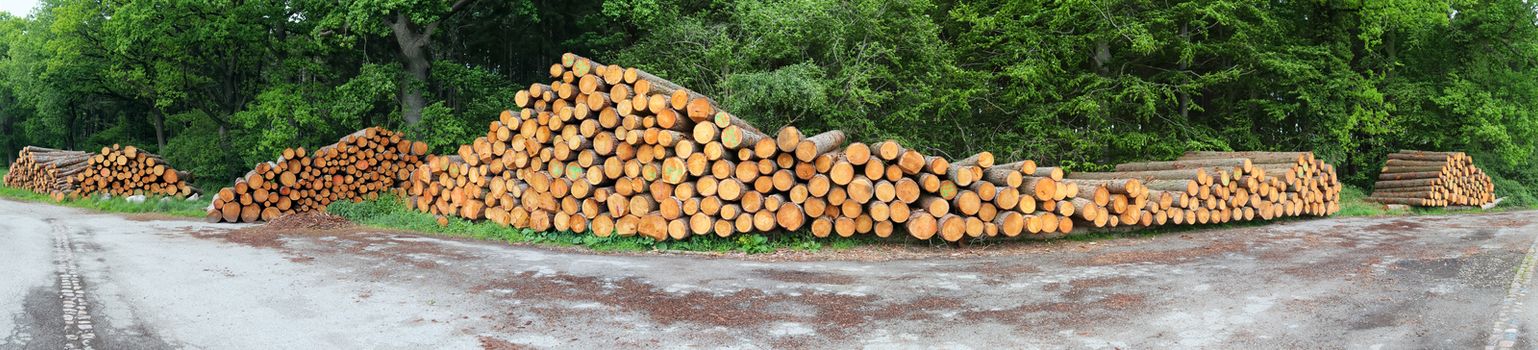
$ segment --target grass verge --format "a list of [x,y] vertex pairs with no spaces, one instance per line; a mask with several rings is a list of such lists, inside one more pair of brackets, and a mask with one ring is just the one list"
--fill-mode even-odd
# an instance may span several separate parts
[[[157,196],[147,197],[144,202],[134,203],[118,198],[104,199],[99,197],[66,199],[61,202],[54,202],[49,196],[27,190],[0,185],[0,198],[24,201],[47,203],[106,212],[121,213],[159,213],[173,216],[193,218],[202,218],[206,213],[205,209],[210,203],[207,199],[189,200],[178,198],[170,198],[163,201]],[[0,167],[0,174],[4,174],[6,169]]]
[[1367,191],[1353,186],[1343,186],[1341,193],[1341,210],[1334,216],[1343,217],[1364,217],[1387,216],[1464,214],[1489,213],[1533,209],[1532,207],[1506,204],[1502,204],[1488,210],[1480,209],[1451,209],[1440,207],[1410,207],[1399,209],[1390,209],[1382,204],[1369,201]]
[[805,232],[782,234],[752,234],[723,238],[715,236],[695,236],[683,241],[658,242],[646,237],[598,237],[591,234],[566,231],[550,232],[539,232],[529,229],[508,228],[488,221],[475,222],[449,216],[447,226],[437,225],[435,216],[406,208],[399,199],[391,195],[382,195],[378,199],[355,202],[344,201],[331,204],[327,209],[331,214],[337,215],[364,226],[385,229],[400,229],[438,235],[541,245],[566,246],[580,246],[599,251],[635,252],[652,250],[760,254],[784,250],[813,252],[825,249],[839,250],[877,242],[869,238],[818,239]]

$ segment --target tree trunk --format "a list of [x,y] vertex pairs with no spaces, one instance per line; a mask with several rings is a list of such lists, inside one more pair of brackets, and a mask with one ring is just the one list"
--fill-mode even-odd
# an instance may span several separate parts
[[165,129],[164,114],[159,108],[152,108],[152,116],[156,135],[157,147],[157,152],[165,152],[166,142],[164,130]]
[[[1179,87],[1179,111],[1183,120],[1189,120],[1190,105],[1191,101],[1190,93],[1185,87]],[[1181,28],[1181,36],[1185,45],[1190,45],[1189,23],[1182,23]],[[1189,68],[1189,61],[1181,60],[1177,67],[1181,73],[1186,73]],[[1188,75],[1181,74],[1183,80],[1187,79]]]
[[1095,41],[1095,51],[1092,57],[1093,67],[1096,73],[1102,76],[1108,76],[1109,72],[1106,66],[1111,58],[1111,55],[1108,40],[1100,39]]
[[404,62],[405,73],[401,78],[398,88],[398,98],[401,105],[403,118],[407,125],[416,125],[422,119],[422,112],[426,102],[426,87],[430,73],[431,62],[427,47],[430,40],[429,33],[423,33],[415,30],[409,18],[402,12],[397,12],[394,19],[387,22],[400,48],[401,57]]

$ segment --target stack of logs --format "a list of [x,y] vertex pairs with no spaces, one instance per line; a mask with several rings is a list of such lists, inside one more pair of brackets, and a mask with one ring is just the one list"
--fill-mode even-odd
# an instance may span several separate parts
[[1093,184],[1082,181],[1137,180],[1142,189],[1110,187],[1113,199],[1112,214],[1119,209],[1123,200],[1134,203],[1119,215],[1110,217],[1107,224],[1095,223],[1096,227],[1208,224],[1303,215],[1325,216],[1338,210],[1340,185],[1332,166],[1316,159],[1310,152],[1192,152],[1174,161],[1142,162],[1116,165],[1116,172],[1083,172],[1070,174],[1067,181],[1080,181],[1081,185]]
[[78,186],[78,194],[105,193],[117,196],[126,196],[143,194],[169,196],[186,197],[202,191],[188,184],[193,180],[189,173],[177,170],[169,166],[162,157],[140,150],[133,146],[124,146],[114,145],[110,147],[103,147],[99,153],[91,155],[87,160],[89,170],[73,175],[70,181]]
[[110,147],[103,147],[99,153],[59,150],[30,146],[23,148],[5,179],[5,185],[47,194],[57,201],[67,196],[77,197],[95,194],[108,194],[117,196],[154,195],[186,197],[200,191],[189,184],[191,177],[188,173],[175,170],[166,163],[162,157],[140,150],[133,146],[114,145]]
[[[1251,206],[1263,211],[1269,203],[1271,213],[1263,219],[1293,216],[1328,216],[1340,211],[1340,194],[1342,187],[1334,166],[1319,159],[1311,152],[1188,152],[1181,160],[1240,158],[1251,159],[1254,171],[1246,172],[1230,172],[1228,178],[1238,184],[1225,184],[1229,193],[1238,193],[1239,188],[1252,197],[1259,196],[1261,202]],[[1215,187],[1213,192],[1222,192]]]
[[1385,204],[1393,204],[1417,206],[1483,206],[1495,200],[1493,181],[1483,171],[1475,166],[1471,158],[1462,152],[1436,152],[1404,150],[1389,155],[1386,165],[1382,168],[1370,200]]
[[985,152],[954,162],[908,149],[893,141],[846,144],[847,135],[836,130],[808,136],[793,127],[783,127],[770,136],[722,109],[713,100],[643,71],[615,65],[603,65],[569,53],[550,68],[551,84],[534,84],[516,94],[517,111],[507,111],[488,125],[487,134],[460,148],[456,155],[431,157],[401,190],[412,208],[441,216],[454,216],[537,230],[567,230],[598,235],[643,236],[661,240],[709,234],[724,237],[740,233],[806,230],[817,236],[871,234],[885,238],[902,231],[916,238],[955,241],[968,237],[1038,235],[1073,232],[1076,220],[1107,226],[1113,219],[1139,223],[1147,192],[1133,179],[1063,181],[1062,169],[1038,166],[1029,160],[997,165],[992,154]]
[[9,187],[24,189],[52,196],[56,200],[61,200],[64,195],[74,192],[77,188],[70,180],[71,176],[87,171],[87,161],[91,154],[85,152],[61,150],[30,146],[26,146],[19,152],[16,160],[10,164],[9,170],[4,179],[4,184]]
[[287,214],[322,210],[332,202],[343,200],[361,200],[395,188],[405,181],[419,165],[428,148],[426,144],[405,139],[398,133],[378,127],[371,127],[343,137],[339,142],[313,151],[307,151],[303,148],[285,149],[277,161],[260,163],[252,170],[236,180],[234,186],[221,189],[213,199],[207,218],[208,222],[247,222],[268,221]]

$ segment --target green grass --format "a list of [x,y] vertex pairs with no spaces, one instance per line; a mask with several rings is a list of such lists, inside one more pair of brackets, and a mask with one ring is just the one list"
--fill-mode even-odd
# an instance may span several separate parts
[[[71,199],[66,199],[61,202],[55,202],[47,195],[34,192],[27,190],[0,185],[0,197],[15,200],[46,203],[113,213],[158,213],[175,216],[195,218],[202,218],[206,213],[205,208],[210,204],[208,199],[190,200],[174,198],[162,202],[158,196],[147,197],[143,203],[131,203],[120,198],[104,199],[98,197]],[[0,168],[0,174],[4,174],[8,169]]]
[[1463,214],[1498,212],[1533,209],[1533,207],[1503,203],[1489,210],[1477,209],[1451,209],[1440,207],[1411,207],[1404,209],[1389,209],[1384,204],[1368,201],[1368,194],[1365,190],[1352,186],[1343,186],[1341,194],[1341,211],[1334,216],[1343,217],[1363,217],[1386,216]]
[[1406,215],[1413,212],[1410,210],[1389,210],[1383,204],[1367,201],[1368,194],[1363,189],[1353,186],[1343,186],[1341,193],[1341,210],[1335,215],[1342,217],[1363,217],[1393,215]]
[[602,238],[591,234],[566,231],[552,232],[539,232],[529,229],[507,228],[488,221],[474,222],[449,216],[447,226],[438,226],[435,216],[406,208],[396,196],[384,195],[377,199],[358,202],[336,202],[326,208],[329,212],[364,226],[385,229],[397,229],[448,236],[541,245],[566,246],[580,246],[599,251],[636,252],[652,250],[760,254],[784,250],[803,251],[816,251],[826,248],[838,250],[874,242],[869,239],[818,239],[805,232],[781,234],[754,234],[722,238],[714,236],[696,236],[680,241],[659,242],[641,236],[623,237],[614,236]]

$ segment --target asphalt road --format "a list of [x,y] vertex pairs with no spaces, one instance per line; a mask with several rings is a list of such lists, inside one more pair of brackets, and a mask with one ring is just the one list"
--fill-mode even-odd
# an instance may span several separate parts
[[1538,211],[1454,216],[1325,219],[1087,243],[1062,241],[1020,245],[1007,254],[886,261],[783,261],[656,254],[603,255],[389,233],[326,231],[270,232],[259,228],[90,213],[68,208],[0,200],[0,349],[211,349],[828,348],[1017,348],[1470,349],[1491,345],[1534,350],[1533,326],[1538,320],[1538,294],[1526,293],[1538,231]]

